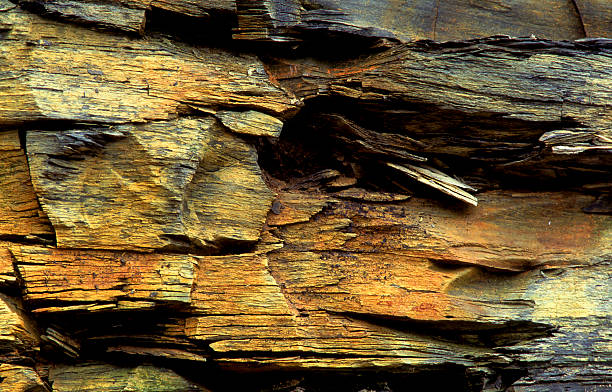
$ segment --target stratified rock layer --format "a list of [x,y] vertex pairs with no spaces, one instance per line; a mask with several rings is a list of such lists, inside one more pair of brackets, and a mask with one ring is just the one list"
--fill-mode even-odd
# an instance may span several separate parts
[[400,5],[385,1],[65,0],[0,2],[0,153],[0,390],[47,392],[55,391],[398,390],[422,384],[433,390],[493,391],[608,390],[612,384],[612,279],[612,213],[610,171],[612,164],[612,45],[609,39],[612,10],[604,0],[548,1],[417,1]]

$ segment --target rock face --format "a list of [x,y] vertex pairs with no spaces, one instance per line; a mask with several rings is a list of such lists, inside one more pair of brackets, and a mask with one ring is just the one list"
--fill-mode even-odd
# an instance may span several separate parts
[[144,1],[0,0],[0,391],[335,391],[339,390],[398,391],[421,384],[432,390],[492,391],[609,390],[612,386],[612,181],[612,40],[612,7],[605,1],[415,1],[406,3],[353,1]]
[[45,210],[56,228],[58,247],[143,250],[164,248],[189,249],[191,245],[203,248],[218,248],[227,242],[255,242],[258,238],[273,196],[262,179],[254,147],[224,130],[217,120],[210,116],[202,118],[182,118],[171,121],[152,122],[141,125],[121,125],[103,128],[89,128],[60,131],[28,131],[27,147],[33,182]]

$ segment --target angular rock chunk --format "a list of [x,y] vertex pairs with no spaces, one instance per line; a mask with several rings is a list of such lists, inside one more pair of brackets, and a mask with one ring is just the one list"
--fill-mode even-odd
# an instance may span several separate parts
[[0,367],[0,390],[15,392],[48,392],[50,391],[33,368],[18,365],[6,364],[2,364]]
[[249,243],[257,240],[273,196],[262,179],[255,148],[223,130],[213,117],[201,119],[182,118],[174,121],[154,122],[142,125],[125,125],[112,128],[91,128],[62,131],[31,131],[27,137],[28,153],[33,181],[43,206],[56,230],[58,246],[100,249],[115,249],[150,250],[159,248],[186,249],[197,247],[215,250],[232,243]]

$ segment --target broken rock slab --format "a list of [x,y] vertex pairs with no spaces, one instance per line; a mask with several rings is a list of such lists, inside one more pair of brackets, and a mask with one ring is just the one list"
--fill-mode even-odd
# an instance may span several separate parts
[[43,207],[56,230],[58,247],[135,250],[148,251],[161,248],[176,250],[198,248],[213,251],[232,243],[251,243],[257,241],[273,196],[262,179],[254,147],[224,130],[213,117],[201,118],[183,118],[140,125],[124,125],[112,127],[75,129],[64,131],[31,131],[27,137],[28,154],[33,181]]

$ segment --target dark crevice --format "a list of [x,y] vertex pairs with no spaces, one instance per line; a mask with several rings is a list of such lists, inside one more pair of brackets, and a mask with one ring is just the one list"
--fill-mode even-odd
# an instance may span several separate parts
[[357,186],[376,191],[397,192],[413,191],[417,196],[445,199],[449,198],[409,178],[386,165],[387,162],[398,163],[421,164],[408,158],[408,154],[426,158],[425,164],[459,179],[481,191],[500,189],[525,190],[556,190],[581,189],[582,184],[601,182],[605,176],[600,155],[584,153],[578,161],[575,156],[553,156],[538,139],[547,131],[577,128],[580,124],[570,119],[560,121],[538,122],[507,118],[497,113],[468,114],[423,103],[397,101],[373,102],[334,97],[321,97],[309,100],[295,117],[287,121],[278,140],[261,139],[258,143],[259,163],[263,170],[274,178],[289,183],[327,169],[337,170],[345,176],[358,178]]
[[200,16],[192,16],[170,11],[155,7],[152,7],[147,13],[145,32],[146,35],[169,35],[178,40],[184,42],[197,46],[201,46],[234,49],[240,49],[236,46],[236,42],[232,40],[232,31],[237,25],[237,18],[235,13],[221,10],[207,10],[206,15]]
[[[324,61],[334,62],[348,60],[376,54],[395,46],[399,44],[397,40],[372,37],[367,37],[344,33],[333,32],[322,30],[310,30],[306,29],[299,33],[300,41],[292,44],[264,43],[258,48],[257,53],[264,58],[275,56],[281,56],[287,58],[315,58]],[[320,44],[325,41],[325,45]]]
[[[405,391],[414,387],[434,391],[438,390],[459,391],[480,391],[477,386],[472,387],[464,367],[453,365],[424,367],[418,370],[407,366],[385,371],[376,371],[372,369],[348,370],[317,370],[308,371],[292,369],[287,369],[275,372],[258,372],[256,368],[248,372],[240,372],[240,366],[234,365],[235,371],[228,371],[226,367],[215,366],[214,362],[209,371],[214,372],[213,378],[207,372],[199,374],[194,380],[198,380],[213,391],[226,391],[230,390],[271,392],[276,391],[294,392],[298,391],[311,392],[361,391],[378,392],[394,392]],[[444,373],[444,377],[439,376]]]
[[20,235],[4,234],[0,234],[0,241],[13,242],[11,243],[26,245],[38,244],[51,245],[55,246],[55,235],[48,234],[28,235]]
[[351,312],[330,312],[398,331],[416,334],[428,338],[432,338],[455,343],[486,347],[510,346],[533,339],[551,336],[555,329],[551,325],[529,321],[508,321],[498,324],[448,319],[444,321],[431,321],[410,319],[403,317],[375,315]]
[[159,237],[168,240],[172,243],[154,251],[154,253],[186,253],[203,256],[211,256],[236,255],[253,252],[256,243],[255,241],[251,241],[233,240],[228,238],[222,239],[218,239],[211,243],[196,243],[186,235],[180,234],[164,234]]
[[51,131],[56,132],[70,130],[89,129],[93,127],[109,127],[113,125],[119,125],[117,124],[108,124],[100,122],[86,122],[74,120],[48,119],[39,119],[37,120],[29,120],[26,122],[16,124],[19,128],[20,132],[24,132],[24,142],[25,140],[25,133],[30,131],[34,132],[39,131]]
[[[55,231],[55,227],[48,221],[48,225],[52,232],[52,234],[44,234],[20,236],[5,235],[4,240],[17,243],[26,244],[41,244],[53,246],[57,246],[57,237]],[[27,134],[28,130],[21,127],[18,132],[20,146],[23,151],[26,161],[26,168],[30,184],[32,184],[32,181],[30,169],[30,164],[27,146]],[[44,213],[38,192],[34,192],[37,204],[37,213],[47,220],[48,219],[45,213]]]
[[581,30],[580,34],[581,33],[583,37],[587,37],[588,36],[586,30],[582,14],[576,0],[571,0],[573,7],[578,19]]
[[549,54],[574,56],[578,54],[577,51],[583,51],[607,54],[612,48],[612,40],[605,38],[589,38],[572,41],[564,40],[553,40],[528,37],[512,37],[505,35],[495,35],[490,37],[461,40],[445,41],[419,40],[405,45],[409,47],[413,50],[418,50],[448,54],[463,54],[470,53],[474,54],[493,53],[497,53],[501,52],[522,57],[545,53]]

